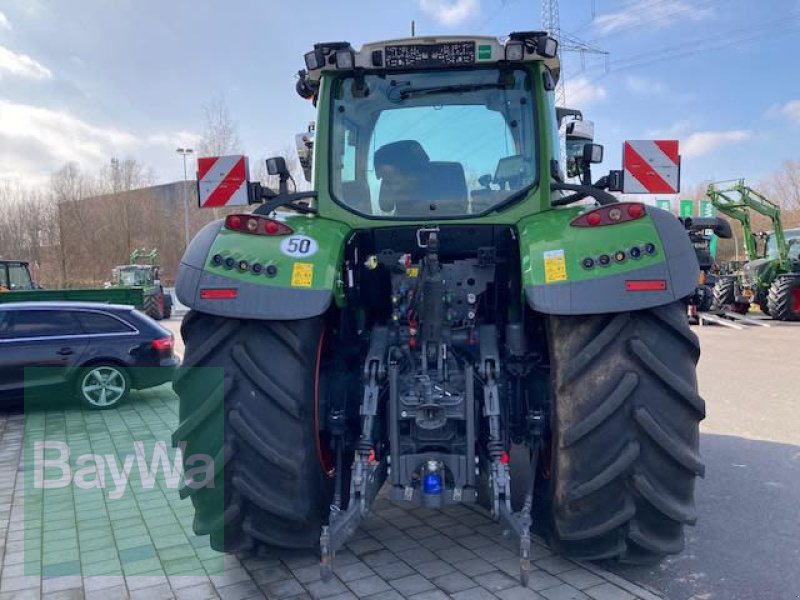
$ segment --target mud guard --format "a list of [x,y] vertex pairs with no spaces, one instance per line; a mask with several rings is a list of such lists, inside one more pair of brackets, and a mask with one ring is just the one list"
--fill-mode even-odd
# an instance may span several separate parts
[[[648,206],[646,216],[638,220],[611,226],[588,228],[571,227],[569,222],[584,209],[557,210],[530,217],[520,223],[520,244],[526,300],[532,309],[547,314],[568,315],[609,313],[645,309],[678,301],[692,295],[699,280],[699,268],[694,250],[685,229],[678,219],[668,212]],[[630,251],[633,247],[642,250],[640,257],[634,258]],[[655,250],[651,255],[643,251],[647,244],[653,244]],[[598,264],[601,255],[611,258],[608,265]],[[626,254],[620,262],[614,258],[618,251]],[[594,267],[584,266],[585,259],[593,259]]]
[[[331,304],[338,278],[337,261],[347,229],[333,222],[315,223],[311,220],[291,219],[291,226],[301,238],[314,240],[315,256],[309,254],[307,258],[287,255],[281,244],[287,236],[264,237],[233,232],[224,229],[222,219],[208,224],[194,237],[181,260],[175,287],[176,294],[181,303],[194,310],[225,317],[270,320],[284,320],[309,318],[324,313]],[[200,293],[209,290],[236,290],[229,298]],[[305,279],[297,278],[298,264],[304,269]],[[275,268],[275,275],[267,275],[267,266]],[[240,261],[245,261],[249,268],[239,269]],[[224,262],[218,265],[213,259],[218,255]],[[253,269],[253,264],[261,265],[258,274]],[[227,266],[224,261],[232,258],[232,267]]]

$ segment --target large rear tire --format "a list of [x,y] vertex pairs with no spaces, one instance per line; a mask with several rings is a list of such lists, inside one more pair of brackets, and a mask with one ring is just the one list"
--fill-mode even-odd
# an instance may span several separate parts
[[712,310],[721,310],[735,303],[736,299],[736,279],[732,277],[719,277],[713,289],[713,295]]
[[775,319],[783,321],[796,321],[800,320],[800,277],[794,275],[780,277],[774,281],[769,291],[767,302],[770,316]]
[[148,294],[144,296],[143,308],[143,312],[156,321],[163,319],[163,303],[159,301],[158,294]]
[[695,478],[705,473],[699,454],[699,422],[706,415],[704,402],[697,393],[696,366],[700,351],[697,338],[688,326],[683,302],[632,313],[548,318],[553,387],[551,466],[551,495],[554,545],[566,556],[591,560],[613,558],[635,563],[654,562],[666,555],[680,552],[684,546],[684,525],[696,523],[693,495]]
[[[211,547],[221,551],[240,551],[259,544],[287,548],[313,548],[317,546],[323,521],[327,516],[332,495],[332,481],[326,473],[319,458],[318,417],[319,365],[323,336],[322,318],[291,321],[263,321],[228,319],[190,311],[184,319],[181,330],[186,346],[185,360],[175,379],[174,387],[180,397],[179,426],[173,437],[176,442],[186,440],[185,458],[195,453],[204,453],[224,464],[224,493],[218,488],[183,489],[182,496],[190,496],[195,508],[194,531],[199,535],[210,534]],[[200,367],[223,367],[225,380],[214,391]],[[224,442],[220,430],[224,413]]]

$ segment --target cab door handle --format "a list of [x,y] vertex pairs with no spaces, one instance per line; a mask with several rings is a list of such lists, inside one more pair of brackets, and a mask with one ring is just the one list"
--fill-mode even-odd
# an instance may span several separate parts
[[67,347],[64,347],[57,351],[57,354],[62,356],[66,356],[74,354],[74,352],[71,348]]

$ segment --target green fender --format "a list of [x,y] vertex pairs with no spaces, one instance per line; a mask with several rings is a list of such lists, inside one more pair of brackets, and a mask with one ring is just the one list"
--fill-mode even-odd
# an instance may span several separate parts
[[176,295],[183,304],[193,309],[215,315],[239,318],[279,320],[308,318],[324,313],[335,298],[338,303],[342,302],[341,264],[344,242],[350,231],[349,227],[337,221],[316,217],[287,215],[276,218],[293,229],[293,234],[272,236],[247,234],[225,229],[223,221],[214,221],[203,228],[193,239],[182,258],[176,283]]
[[[671,213],[647,206],[645,217],[614,225],[591,227],[575,227],[569,223],[589,207],[576,207],[552,210],[522,219],[518,225],[524,293],[529,306],[539,312],[564,315],[609,313],[643,309],[671,303],[692,295],[699,279],[699,268],[694,250],[683,225]],[[605,254],[611,259],[607,266],[599,265],[599,258]],[[653,254],[647,254],[644,250],[647,244],[653,244]],[[591,268],[583,264],[587,257],[596,263]],[[632,248],[638,248],[641,255],[635,259],[631,252]],[[663,281],[663,289],[646,289],[660,286]]]

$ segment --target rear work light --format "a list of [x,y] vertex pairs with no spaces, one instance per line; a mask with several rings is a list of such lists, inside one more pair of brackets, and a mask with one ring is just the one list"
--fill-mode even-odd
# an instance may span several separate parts
[[257,215],[245,214],[233,214],[227,216],[225,220],[225,227],[230,230],[248,234],[259,235],[278,236],[289,235],[293,233],[293,229],[280,221]]
[[624,202],[606,205],[586,212],[572,220],[570,224],[575,227],[593,227],[611,225],[627,222],[641,218],[647,214],[645,206],[640,203]]
[[200,290],[200,298],[207,300],[215,300],[236,299],[238,296],[238,290],[235,288],[206,288]]

